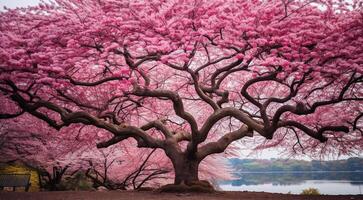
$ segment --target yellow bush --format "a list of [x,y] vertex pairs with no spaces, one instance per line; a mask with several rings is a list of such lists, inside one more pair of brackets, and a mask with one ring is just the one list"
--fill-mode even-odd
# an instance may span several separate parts
[[309,189],[304,189],[301,193],[301,195],[320,195],[320,193],[318,189],[314,188],[307,188]]
[[[39,176],[37,172],[36,171],[26,167],[19,165],[6,165],[4,166],[0,166],[0,173],[3,174],[8,174],[6,173],[13,174],[30,174],[30,181],[31,185],[29,189],[29,192],[32,192],[39,191]],[[18,192],[18,189],[17,190]]]

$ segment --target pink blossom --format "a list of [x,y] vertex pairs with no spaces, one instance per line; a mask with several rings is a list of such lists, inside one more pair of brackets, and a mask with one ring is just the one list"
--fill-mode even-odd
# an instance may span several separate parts
[[[0,55],[0,116],[1,120],[0,135],[11,129],[36,132],[55,128],[30,139],[46,138],[44,145],[36,142],[29,151],[36,157],[38,151],[46,161],[57,159],[42,154],[56,152],[60,157],[59,161],[65,165],[83,153],[75,140],[85,138],[86,148],[126,145],[122,149],[129,154],[124,164],[112,170],[125,176],[123,169],[136,168],[138,163],[132,160],[143,152],[156,148],[160,150],[152,164],[156,168],[162,166],[174,167],[175,182],[185,183],[198,180],[198,173],[187,169],[198,168],[209,176],[227,175],[218,170],[224,156],[238,155],[243,148],[258,149],[277,147],[283,148],[285,153],[302,153],[301,142],[305,152],[315,156],[326,155],[353,154],[362,151],[362,100],[363,46],[362,5],[353,2],[325,0],[326,10],[321,9],[307,0],[285,2],[280,0],[261,1],[257,0],[247,1],[224,0],[202,1],[189,0],[141,1],[103,0],[102,2],[89,0],[56,0],[57,5],[45,2],[40,6],[1,12]],[[85,156],[100,163],[100,154],[85,150]],[[16,145],[8,145],[7,155],[14,154]],[[17,145],[30,140],[15,139]],[[23,118],[27,121],[21,123],[10,121]],[[47,137],[47,133],[57,135],[52,139]],[[49,142],[51,152],[44,151]],[[57,149],[55,143],[62,145]]]
[[243,59],[244,58],[244,54],[242,53],[238,53],[235,57],[238,59]]

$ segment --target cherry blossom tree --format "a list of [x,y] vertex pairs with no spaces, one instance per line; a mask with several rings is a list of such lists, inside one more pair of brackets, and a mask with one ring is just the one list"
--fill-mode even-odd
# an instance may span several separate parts
[[[30,167],[36,170],[42,178],[40,187],[53,191],[66,189],[64,177],[72,177],[74,174],[83,173],[95,183],[96,187],[103,186],[111,190],[118,189],[129,189],[127,188],[139,189],[146,184],[150,186],[157,184],[157,179],[170,179],[170,175],[166,174],[171,171],[171,164],[168,160],[161,156],[160,152],[155,153],[155,148],[151,153],[149,149],[139,150],[131,149],[130,145],[125,144],[115,145],[107,149],[96,149],[95,144],[91,142],[96,139],[82,133],[86,128],[81,126],[80,129],[74,126],[63,129],[59,132],[55,132],[44,123],[39,123],[25,124],[31,121],[32,116],[23,116],[14,120],[8,120],[1,126],[0,149],[1,153],[0,158],[0,163],[20,163]],[[88,131],[90,132],[98,130],[93,129]]]
[[[172,179],[172,165],[168,159],[163,155],[162,151],[154,149],[137,149],[132,141],[126,141],[105,149],[95,149],[95,142],[105,135],[100,131],[91,127],[86,127],[82,125],[73,125],[56,132],[45,123],[36,119],[28,114],[25,114],[15,119],[4,120],[0,130],[0,163],[20,163],[37,170],[41,178],[40,187],[52,191],[70,189],[66,179],[78,174],[83,174],[92,181],[95,188],[103,186],[110,190],[121,189],[132,189],[136,190],[143,189],[145,186],[154,188],[164,184]],[[219,159],[208,159],[200,169],[202,176],[209,180],[211,176],[216,179],[231,179],[232,177],[226,169],[228,169],[227,162]]]
[[2,153],[0,156],[0,162],[10,164],[14,162],[22,164],[32,168],[36,170],[40,177],[39,183],[41,188],[53,191],[63,189],[61,184],[64,180],[65,175],[70,176],[78,172],[86,169],[85,162],[78,158],[87,147],[84,142],[82,143],[75,141],[75,136],[68,132],[71,132],[69,128],[65,128],[61,132],[56,133],[48,126],[43,126],[47,124],[36,121],[33,123],[29,123],[33,117],[29,115],[24,115],[14,120],[6,120],[4,124],[1,125],[0,144],[0,150]]
[[234,141],[250,141],[244,137],[266,138],[261,148],[275,146],[294,147],[299,146],[312,153],[327,154],[346,154],[362,151],[363,49],[363,26],[362,1],[356,0],[347,2],[335,0],[252,0],[248,1],[228,0],[166,0],[162,1],[70,0],[56,0],[36,7],[11,10],[1,13],[0,30],[0,84],[1,118],[13,118],[28,113],[58,130],[73,124],[83,124],[108,132],[108,138],[96,145],[101,149],[132,138],[139,148],[161,149],[171,161],[175,172],[175,184],[191,184],[199,180],[198,170],[201,163],[208,156],[224,152],[231,153],[227,148]]

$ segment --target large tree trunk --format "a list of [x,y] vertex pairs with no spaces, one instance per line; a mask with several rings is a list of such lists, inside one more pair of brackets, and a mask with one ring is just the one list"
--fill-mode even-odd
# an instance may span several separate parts
[[209,182],[205,181],[200,181],[198,175],[198,170],[201,160],[196,157],[195,152],[183,152],[178,148],[176,143],[171,143],[164,149],[166,154],[172,162],[174,169],[175,175],[174,184],[170,184],[163,186],[158,190],[161,192],[213,192],[214,190],[213,186]]
[[190,185],[191,183],[199,181],[198,174],[199,161],[194,159],[187,158],[186,156],[182,156],[174,159],[173,162],[175,173],[175,177],[174,184],[178,185],[183,183],[187,185]]
[[213,186],[207,181],[200,181],[198,175],[198,168],[201,161],[195,158],[192,158],[183,153],[178,153],[168,157],[172,160],[175,172],[174,184],[170,184],[163,186],[158,190],[161,192],[213,192],[214,190]]

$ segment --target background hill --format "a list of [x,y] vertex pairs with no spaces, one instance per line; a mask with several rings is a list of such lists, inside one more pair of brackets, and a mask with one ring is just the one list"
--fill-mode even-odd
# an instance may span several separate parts
[[278,171],[363,171],[363,158],[354,157],[347,159],[343,160],[327,161],[322,161],[314,160],[310,161],[287,159],[273,159],[269,160],[263,159],[242,159],[234,158],[229,160],[233,170],[237,172],[242,172],[246,171],[251,172]]

